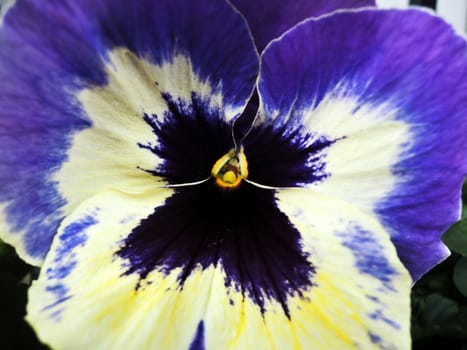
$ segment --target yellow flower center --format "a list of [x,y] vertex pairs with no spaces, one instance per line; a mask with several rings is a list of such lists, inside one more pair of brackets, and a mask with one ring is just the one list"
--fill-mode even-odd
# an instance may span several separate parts
[[220,187],[226,189],[233,189],[238,187],[243,179],[246,179],[248,175],[248,166],[245,154],[242,147],[239,149],[232,149],[218,160],[214,164],[211,171],[211,175],[215,178],[215,183]]

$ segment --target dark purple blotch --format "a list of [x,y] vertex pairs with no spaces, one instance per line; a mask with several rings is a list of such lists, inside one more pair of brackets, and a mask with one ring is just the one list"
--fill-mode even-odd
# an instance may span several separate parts
[[[197,181],[209,177],[212,165],[233,147],[231,126],[223,120],[222,110],[209,106],[209,100],[193,93],[190,101],[177,100],[168,94],[162,94],[167,103],[168,109],[160,122],[156,115],[145,114],[144,119],[152,128],[159,141],[159,144],[139,144],[140,147],[148,149],[164,161],[158,169],[144,169],[152,174],[163,177],[171,184]],[[291,128],[284,125],[275,129],[270,123],[252,129],[242,142],[248,162],[249,179],[266,186],[289,187],[320,181],[327,177],[324,159],[326,149],[336,141],[306,133],[298,126]],[[246,128],[242,120],[252,121],[252,116],[255,112],[252,106],[235,125],[243,125],[241,133],[245,133]]]
[[[265,312],[265,299],[273,299],[282,305],[284,313],[290,317],[287,301],[288,297],[302,294],[304,290],[312,286],[315,270],[302,248],[300,233],[278,208],[274,191],[259,188],[244,182],[235,190],[219,189],[212,179],[200,185],[178,188],[170,198],[139,224],[123,242],[117,255],[126,260],[125,274],[138,274],[140,278],[139,289],[151,271],[157,270],[167,274],[179,267],[179,288],[183,288],[184,283],[195,270],[221,265],[226,274],[225,284],[235,289],[255,302]],[[159,143],[139,145],[163,159],[162,165],[155,169],[143,169],[153,174],[164,177],[169,184],[197,181],[209,177],[212,165],[233,147],[231,125],[222,120],[221,110],[209,106],[208,102],[193,93],[190,101],[176,100],[167,94],[163,94],[169,108],[161,120],[154,115],[144,115],[144,119],[152,128]],[[294,186],[307,182],[319,181],[325,172],[321,152],[333,142],[323,139],[313,139],[311,135],[302,135],[299,130],[265,127],[254,129],[243,142],[249,166],[250,179],[267,185]]]
[[264,310],[264,298],[276,299],[288,314],[287,297],[298,293],[312,285],[313,268],[301,248],[300,234],[292,225],[286,216],[277,207],[273,191],[261,189],[245,184],[235,191],[220,190],[211,181],[202,185],[180,189],[161,206],[155,209],[154,213],[140,223],[127,238],[118,255],[129,261],[126,274],[137,273],[143,281],[151,271],[158,270],[168,274],[174,269],[182,268],[178,278],[181,288],[194,269],[203,269],[221,264],[226,273],[226,285],[231,286],[254,301]]

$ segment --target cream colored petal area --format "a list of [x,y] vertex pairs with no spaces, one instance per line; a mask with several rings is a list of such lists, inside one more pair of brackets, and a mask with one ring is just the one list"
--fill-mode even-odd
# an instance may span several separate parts
[[[333,198],[304,189],[286,190],[277,193],[277,204],[302,236],[302,249],[315,269],[310,288],[289,293],[286,303],[290,318],[284,310],[284,305],[265,295],[264,313],[247,292],[236,282],[228,284],[222,262],[204,268],[197,266],[181,287],[178,278],[182,269],[176,268],[168,272],[152,271],[138,289],[139,275],[125,273],[129,262],[116,255],[126,235],[174,192],[168,189],[159,189],[143,195],[131,195],[109,190],[87,201],[63,223],[46,260],[40,276],[30,289],[27,318],[43,341],[58,349],[189,349],[195,340],[207,349],[409,349],[410,277],[399,261],[387,234],[375,218]],[[200,324],[204,331],[199,334]]]
[[393,171],[394,165],[399,161],[401,156],[409,147],[412,138],[409,125],[400,120],[396,119],[398,111],[388,105],[382,105],[377,107],[369,105],[359,106],[356,99],[349,97],[330,96],[324,99],[314,111],[305,112],[305,125],[310,130],[329,139],[337,140],[325,153],[326,172],[331,175],[322,182],[310,185],[316,191],[333,195],[356,205],[363,209],[372,210],[374,206],[395,188],[403,179],[397,178]]

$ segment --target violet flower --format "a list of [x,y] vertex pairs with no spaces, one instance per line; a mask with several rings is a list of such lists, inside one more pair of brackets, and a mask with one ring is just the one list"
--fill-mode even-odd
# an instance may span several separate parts
[[449,254],[439,237],[460,216],[460,189],[467,167],[467,42],[438,17],[421,10],[377,10],[372,1],[316,0],[312,1],[216,0],[18,0],[0,21],[0,237],[15,246],[23,260],[42,267],[40,275],[30,288],[27,318],[43,342],[59,349],[410,349],[410,284]]

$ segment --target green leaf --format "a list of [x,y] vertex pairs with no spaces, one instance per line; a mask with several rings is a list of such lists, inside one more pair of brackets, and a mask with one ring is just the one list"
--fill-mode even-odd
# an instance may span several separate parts
[[444,235],[442,239],[447,246],[452,250],[464,256],[467,256],[467,206],[464,206],[463,215],[462,219],[451,227]]
[[[452,299],[435,293],[429,295],[422,299],[418,299],[413,305],[415,313],[412,316],[412,335],[414,343],[420,344],[424,342],[428,339],[435,339],[435,338],[467,340],[467,307]],[[421,347],[424,349],[427,347]]]
[[423,315],[422,320],[425,325],[430,326],[440,327],[440,325],[447,324],[456,316],[459,311],[459,307],[457,303],[450,299],[444,297],[437,294],[432,294],[427,297],[425,302],[425,306]]
[[467,297],[467,257],[462,257],[456,264],[454,268],[453,275],[454,284],[455,284],[460,293],[466,297]]

